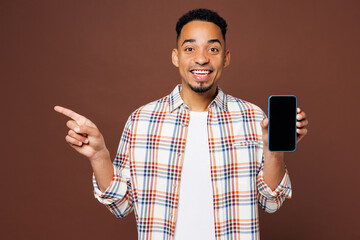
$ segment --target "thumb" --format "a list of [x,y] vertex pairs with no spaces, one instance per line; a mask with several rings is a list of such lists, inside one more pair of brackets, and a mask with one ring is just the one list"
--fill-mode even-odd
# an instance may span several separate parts
[[75,126],[74,130],[76,133],[83,134],[87,134],[91,136],[96,136],[99,132],[99,130],[95,127],[90,126],[86,125],[80,125],[76,127]]
[[263,128],[267,128],[268,126],[269,121],[268,118],[263,119],[260,123],[261,127]]

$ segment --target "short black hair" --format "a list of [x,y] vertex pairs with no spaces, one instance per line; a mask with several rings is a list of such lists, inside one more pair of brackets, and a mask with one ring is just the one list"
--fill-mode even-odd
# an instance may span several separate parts
[[225,20],[215,12],[211,10],[202,8],[198,8],[190,11],[185,14],[180,18],[179,19],[176,25],[177,38],[177,42],[178,41],[180,34],[181,31],[184,25],[194,20],[197,20],[211,22],[217,25],[221,30],[224,41],[225,41],[225,37],[227,30],[227,24]]

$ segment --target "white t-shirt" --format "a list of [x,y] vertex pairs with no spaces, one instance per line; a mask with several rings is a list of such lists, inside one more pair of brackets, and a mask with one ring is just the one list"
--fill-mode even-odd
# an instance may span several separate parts
[[190,111],[190,117],[186,141],[181,177],[177,216],[176,222],[174,240],[203,240],[201,239],[211,240],[215,239],[214,215],[213,196],[213,191],[211,181],[210,158],[208,142],[207,123],[207,112],[194,112]]

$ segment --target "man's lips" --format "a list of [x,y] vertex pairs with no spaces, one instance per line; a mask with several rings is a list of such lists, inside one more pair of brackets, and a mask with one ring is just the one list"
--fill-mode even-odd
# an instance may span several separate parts
[[207,75],[212,73],[213,71],[210,69],[194,69],[190,70],[191,73],[195,75]]
[[213,71],[209,69],[192,69],[194,70],[190,70],[191,74],[192,74],[193,78],[199,81],[206,81],[210,76],[210,75]]

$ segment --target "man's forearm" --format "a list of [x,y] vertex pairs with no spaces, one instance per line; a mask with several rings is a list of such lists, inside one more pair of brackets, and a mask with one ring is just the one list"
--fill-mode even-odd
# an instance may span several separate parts
[[108,150],[107,149],[98,155],[95,159],[90,159],[90,162],[98,185],[100,190],[103,192],[109,187],[113,177],[114,170],[113,165],[110,159],[110,155]]
[[264,157],[263,176],[264,180],[267,185],[274,191],[277,187],[281,181],[285,173],[284,153],[282,152],[271,152],[267,149],[267,145],[266,148],[264,146]]

